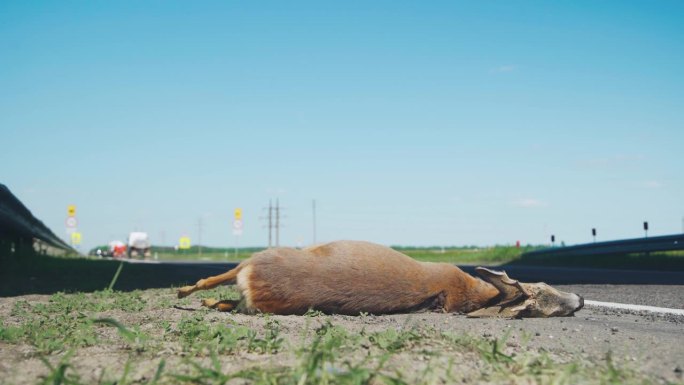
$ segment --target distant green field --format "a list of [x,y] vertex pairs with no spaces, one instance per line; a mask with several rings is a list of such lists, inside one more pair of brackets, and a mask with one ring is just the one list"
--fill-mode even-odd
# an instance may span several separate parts
[[539,247],[527,246],[519,248],[512,246],[492,246],[494,247],[474,248],[450,248],[442,250],[437,248],[396,248],[400,251],[419,261],[442,262],[457,264],[474,264],[497,265],[508,263],[519,259],[522,253],[533,250]]
[[248,258],[254,253],[251,251],[238,250],[238,252],[232,251],[214,252],[204,252],[200,255],[197,251],[193,252],[179,251],[178,252],[172,251],[157,252],[153,252],[153,260],[156,256],[156,260],[167,261],[185,261],[189,260],[196,261],[234,262],[238,262]]
[[[496,245],[489,247],[411,247],[393,246],[393,248],[419,261],[440,262],[464,265],[503,265],[507,264],[526,265],[615,268],[658,270],[684,270],[684,251],[676,251],[633,254],[594,256],[568,256],[556,257],[523,255],[527,252],[544,248],[540,246],[525,245],[521,247]],[[254,253],[263,250],[263,248],[242,248],[237,250],[230,248],[215,248],[203,247],[201,253],[198,247],[194,247],[188,250],[177,250],[167,247],[153,247],[152,258],[162,261],[201,261],[224,262],[239,262],[248,258]]]
[[[442,262],[458,264],[501,264],[510,262],[518,259],[522,253],[536,249],[530,246],[518,248],[510,246],[494,246],[482,248],[469,247],[457,248],[452,247],[443,249],[437,248],[393,247],[397,250],[421,261]],[[196,260],[200,261],[237,262],[248,258],[255,252],[263,250],[255,248],[238,249],[237,254],[234,249],[204,248],[200,255],[198,248],[194,247],[189,250],[175,250],[167,248],[153,248],[153,258],[165,261]]]

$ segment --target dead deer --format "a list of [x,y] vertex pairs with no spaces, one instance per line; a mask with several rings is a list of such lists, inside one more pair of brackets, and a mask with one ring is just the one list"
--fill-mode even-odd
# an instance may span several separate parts
[[360,241],[338,241],[301,250],[288,248],[275,248],[256,253],[233,269],[223,274],[199,280],[195,285],[182,287],[178,291],[178,297],[183,298],[199,290],[211,289],[223,284],[236,284],[242,296],[240,301],[207,299],[202,305],[222,311],[260,312],[285,315],[305,313],[310,310],[316,310],[329,314],[357,315],[361,313],[382,314],[428,311],[460,312],[472,317],[538,317],[569,316],[583,307],[585,301],[577,294],[561,292],[544,283],[521,283],[508,277],[505,272],[499,272],[480,267],[475,270],[483,279],[475,278],[452,264],[420,262],[388,247]]

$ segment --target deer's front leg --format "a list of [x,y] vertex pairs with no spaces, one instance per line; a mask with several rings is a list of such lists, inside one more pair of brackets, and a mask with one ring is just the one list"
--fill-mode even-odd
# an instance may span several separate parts
[[240,302],[236,300],[223,300],[219,301],[215,299],[211,298],[202,300],[202,306],[210,308],[215,309],[221,312],[229,312],[237,308]]

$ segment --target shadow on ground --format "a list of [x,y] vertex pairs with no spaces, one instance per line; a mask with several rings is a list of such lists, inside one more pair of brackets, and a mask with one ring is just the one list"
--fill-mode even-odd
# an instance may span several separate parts
[[[58,292],[89,292],[103,290],[109,287],[121,262],[109,260],[95,260],[80,258],[57,258],[42,256],[6,256],[0,258],[0,297],[4,297],[31,294],[50,294]],[[496,270],[504,270],[513,278],[523,282],[545,282],[551,284],[599,284],[632,285],[684,285],[684,271],[629,270],[622,268],[535,266],[517,263],[490,267]],[[113,290],[126,291],[154,288],[173,288],[196,282],[199,279],[222,273],[234,267],[236,263],[175,263],[155,264],[123,263],[122,270],[113,286]],[[474,266],[459,266],[468,273],[475,275]]]

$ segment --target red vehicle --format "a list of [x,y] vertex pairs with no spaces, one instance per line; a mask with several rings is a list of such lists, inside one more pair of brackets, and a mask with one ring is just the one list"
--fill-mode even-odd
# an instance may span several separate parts
[[126,246],[123,242],[119,241],[113,241],[109,243],[109,247],[110,255],[114,258],[124,258],[127,256],[126,253]]

